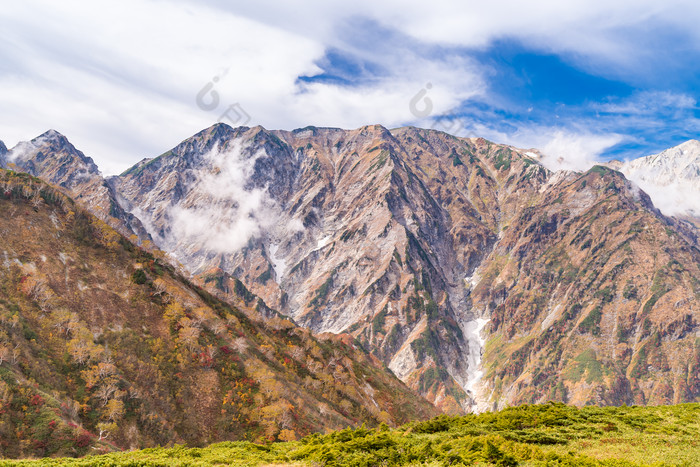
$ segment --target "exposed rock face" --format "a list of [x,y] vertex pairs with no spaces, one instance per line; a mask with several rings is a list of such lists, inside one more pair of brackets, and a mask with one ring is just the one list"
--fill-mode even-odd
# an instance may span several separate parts
[[352,131],[310,127],[290,132],[241,127],[236,129],[220,124],[203,131],[155,159],[143,161],[108,183],[126,211],[141,220],[157,245],[174,256],[205,285],[225,299],[240,296],[247,288],[265,300],[257,308],[272,317],[275,308],[316,332],[350,333],[404,381],[445,411],[478,410],[515,403],[563,400],[579,404],[661,403],[694,400],[700,396],[700,304],[700,252],[697,248],[697,231],[677,219],[662,216],[645,193],[614,170],[598,166],[585,173],[549,171],[537,162],[537,153],[494,144],[482,139],[462,139],[431,130],[369,126]]
[[492,393],[491,401],[497,405],[558,399],[578,404],[666,403],[694,400],[700,395],[700,348],[698,339],[700,311],[700,251],[674,230],[673,223],[655,210],[647,196],[617,172],[598,166],[585,173],[572,173],[553,176],[538,196],[531,199],[531,205],[518,213],[485,263],[480,283],[472,296],[474,301],[488,308],[491,319],[489,326],[490,337],[484,357],[488,371],[485,378]]
[[50,130],[30,141],[20,143],[6,153],[3,166],[29,173],[63,189],[103,221],[107,222],[123,234],[128,236],[135,235],[142,240],[148,239],[148,235],[138,219],[123,210],[116,199],[116,195],[102,177],[94,161],[75,148],[64,136],[54,130]]
[[[604,403],[658,400],[656,385],[669,374],[692,374],[698,318],[698,252],[674,232],[674,224],[656,211],[646,195],[628,183],[621,174],[599,167],[586,173],[549,172],[526,153],[478,139],[460,139],[438,132],[405,127],[390,131],[375,125],[352,131],[311,127],[291,132],[218,125],[204,131],[156,159],[142,162],[111,182],[161,246],[224,296],[237,288],[236,277],[268,303],[314,331],[349,332],[384,361],[401,378],[445,410],[470,409],[551,398]],[[655,371],[643,366],[653,352],[665,353],[666,332],[660,323],[668,319],[686,323],[674,325],[673,364]],[[663,394],[670,400],[690,400],[698,395],[697,383],[690,376]],[[487,371],[481,381],[478,341],[489,334],[484,361]],[[671,259],[683,266],[668,278]],[[652,338],[659,342],[658,352],[646,348]]]
[[[113,182],[133,213],[144,220],[157,244],[177,257],[187,268],[226,291],[235,287],[216,272],[230,272],[273,307],[293,317],[297,322],[319,332],[352,332],[367,348],[371,349],[408,381],[449,411],[469,407],[463,391],[469,377],[469,346],[463,335],[465,323],[476,318],[465,304],[467,293],[461,282],[469,267],[495,239],[495,233],[471,219],[472,211],[451,226],[450,214],[441,207],[406,160],[406,147],[382,126],[366,127],[353,132],[311,128],[290,132],[269,132],[261,128],[234,130],[221,124],[201,133],[153,161],[142,162]],[[473,245],[456,250],[450,228],[462,235],[471,228]],[[454,158],[446,154],[450,168]]]

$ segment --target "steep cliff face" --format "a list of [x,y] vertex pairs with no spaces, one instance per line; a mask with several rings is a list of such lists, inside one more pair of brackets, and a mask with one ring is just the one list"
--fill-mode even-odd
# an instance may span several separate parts
[[[349,332],[386,363],[401,378],[445,410],[478,409],[519,401],[558,398],[583,403],[599,399],[605,403],[653,399],[659,390],[642,385],[639,372],[650,352],[645,346],[656,331],[663,341],[666,331],[654,327],[664,314],[687,323],[678,337],[677,367],[659,371],[692,371],[697,320],[697,251],[674,231],[676,224],[657,213],[644,193],[629,185],[620,174],[599,167],[585,174],[548,171],[524,152],[478,139],[460,139],[438,132],[407,127],[391,131],[375,125],[352,131],[311,127],[291,132],[218,125],[204,131],[156,159],[141,163],[111,182],[161,246],[225,298],[243,284],[301,324],[316,331]],[[686,389],[673,389],[672,400],[688,400],[698,396],[693,381],[685,380]],[[669,278],[665,272],[672,257],[684,270]],[[486,373],[482,373],[481,348],[485,335],[490,335],[484,357]],[[590,377],[589,366],[612,369]],[[666,300],[676,297],[669,309],[659,294],[668,287]],[[624,337],[612,347],[611,332]],[[645,235],[653,225],[659,235]],[[663,380],[658,372],[650,380]],[[656,256],[651,264],[644,255]]]
[[699,395],[700,342],[698,338],[700,311],[700,251],[674,230],[673,224],[654,209],[647,195],[617,172],[598,166],[585,173],[563,173],[556,177],[514,217],[483,267],[481,281],[473,295],[474,301],[490,311],[489,338],[484,356],[487,369],[485,392],[493,406],[556,399],[578,404],[654,404],[696,400]]
[[472,317],[458,306],[459,294],[446,294],[447,283],[457,291],[463,290],[453,245],[445,229],[446,214],[404,160],[406,150],[384,127],[366,127],[353,132],[311,128],[288,132],[269,132],[261,128],[234,130],[221,124],[201,133],[153,161],[143,162],[113,181],[115,189],[129,202],[128,209],[145,221],[159,246],[170,252],[205,282],[217,284],[224,297],[236,284],[220,274],[226,272],[240,279],[269,305],[293,317],[297,322],[318,332],[352,332],[367,348],[372,349],[400,376],[449,411],[469,406],[463,389],[469,376],[469,347],[464,338],[464,326]]
[[185,442],[196,445],[225,440],[245,439],[263,441],[295,438],[309,433],[358,425],[400,424],[439,413],[430,403],[413,393],[375,358],[362,351],[349,336],[324,335],[318,338],[268,310],[267,320],[261,317],[259,299],[243,288],[225,304],[180,276],[169,266],[134,245],[58,191],[29,175],[0,170],[0,395],[0,457],[73,456],[105,450],[126,449]]
[[75,148],[64,136],[54,130],[50,130],[32,140],[20,143],[5,154],[4,163],[0,153],[0,167],[8,168],[29,173],[61,188],[100,219],[107,222],[123,234],[128,236],[135,235],[138,240],[148,240],[148,235],[138,219],[122,209],[112,189],[107,185],[94,161]]

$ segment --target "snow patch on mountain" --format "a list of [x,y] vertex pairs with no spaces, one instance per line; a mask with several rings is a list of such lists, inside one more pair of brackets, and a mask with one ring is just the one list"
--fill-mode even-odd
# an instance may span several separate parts
[[286,260],[282,258],[277,256],[279,249],[279,244],[271,244],[268,248],[270,261],[275,272],[275,277],[277,282],[280,283],[285,272],[287,267]]
[[480,275],[475,270],[472,275],[466,276],[465,275],[464,282],[468,289],[473,289],[477,286],[481,279]]
[[317,251],[320,250],[330,243],[332,237],[331,235],[327,235],[322,238],[318,240],[316,247],[313,251]]
[[486,402],[481,394],[481,390],[480,383],[484,375],[481,365],[482,355],[486,340],[481,334],[483,329],[490,319],[479,318],[465,323],[464,327],[469,349],[467,382],[464,388],[468,393],[472,399],[472,410],[478,412],[486,410]]
[[700,218],[700,141],[690,140],[680,145],[656,154],[623,163],[619,169],[626,177],[634,182],[650,196],[655,206],[666,215],[688,215]]

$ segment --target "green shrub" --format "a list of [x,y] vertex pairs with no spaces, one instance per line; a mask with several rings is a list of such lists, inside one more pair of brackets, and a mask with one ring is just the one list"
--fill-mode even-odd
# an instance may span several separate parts
[[584,319],[580,324],[578,328],[580,332],[585,333],[591,333],[595,336],[598,336],[600,333],[600,329],[599,325],[602,318],[602,312],[600,306],[596,306]]
[[131,275],[131,279],[135,284],[142,285],[146,283],[148,279],[147,275],[145,273],[142,269],[138,269]]

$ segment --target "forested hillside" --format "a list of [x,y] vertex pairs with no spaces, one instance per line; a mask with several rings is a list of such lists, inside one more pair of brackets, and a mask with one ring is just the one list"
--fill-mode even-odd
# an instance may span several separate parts
[[0,171],[0,457],[77,456],[118,449],[132,449],[178,442],[199,445],[226,440],[291,440],[313,432],[359,425],[398,424],[435,415],[436,409],[408,389],[380,363],[355,345],[349,336],[316,337],[276,314],[242,286],[232,303],[224,303],[191,284],[156,255],[141,250],[58,191],[28,174]]

